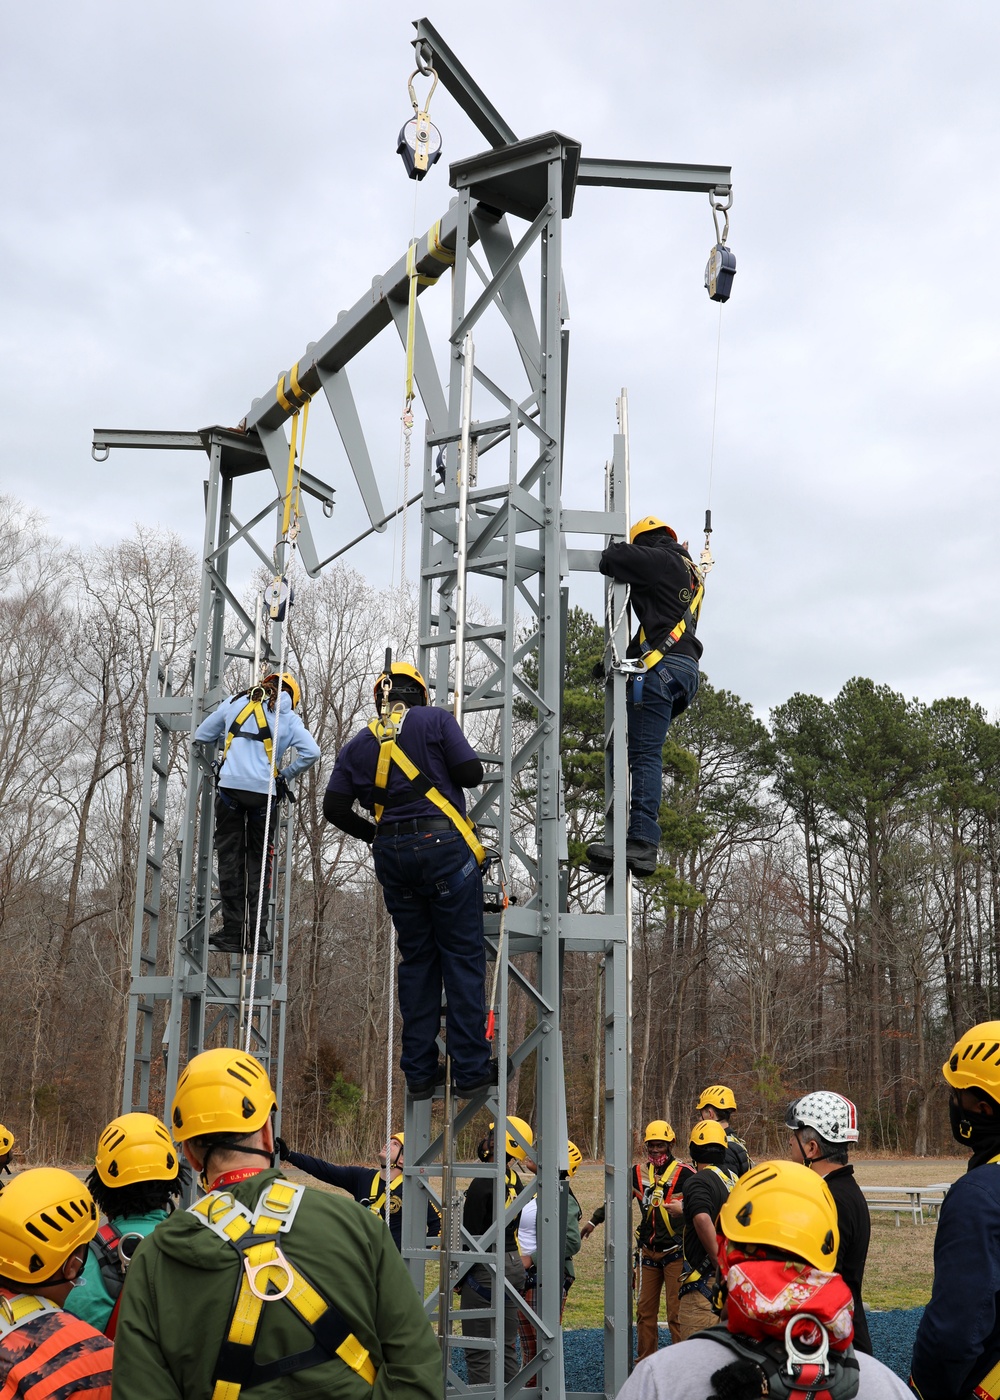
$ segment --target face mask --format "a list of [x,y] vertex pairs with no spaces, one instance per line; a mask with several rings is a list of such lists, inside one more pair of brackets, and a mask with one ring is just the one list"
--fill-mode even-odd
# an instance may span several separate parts
[[662,1169],[668,1161],[668,1153],[662,1150],[654,1152],[648,1152],[649,1159],[655,1168]]
[[975,1113],[971,1113],[964,1109],[953,1099],[949,1099],[949,1113],[952,1135],[962,1145],[975,1151],[986,1145],[1000,1140],[1000,1122],[996,1117]]

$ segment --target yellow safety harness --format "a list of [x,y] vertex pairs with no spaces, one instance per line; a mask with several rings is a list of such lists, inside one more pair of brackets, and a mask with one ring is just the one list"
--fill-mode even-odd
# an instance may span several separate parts
[[648,646],[644,628],[640,627],[639,639],[643,652],[640,659],[647,671],[652,670],[663,658],[667,651],[675,645],[690,627],[693,629],[697,621],[704,596],[704,579],[702,573],[690,560],[686,560],[695,590],[687,609],[681,619],[670,632],[659,649]]
[[[233,1248],[240,1257],[242,1266],[237,1293],[213,1376],[212,1400],[238,1400],[241,1389],[254,1387],[275,1378],[324,1363],[335,1355],[372,1387],[377,1373],[370,1357],[335,1304],[323,1298],[278,1246],[278,1238],[290,1231],[305,1188],[280,1178],[271,1181],[252,1212],[226,1191],[212,1191],[192,1207],[189,1212]],[[265,1303],[286,1302],[313,1333],[314,1347],[263,1365],[256,1362],[255,1348]]]
[[[417,767],[399,745],[398,738],[407,708],[401,703],[396,703],[385,720],[377,718],[370,720],[368,727],[380,746],[374,786],[377,793],[385,794],[391,766],[394,762],[413,786],[419,795],[433,804],[443,815],[449,819],[468,844],[478,864],[482,865],[486,857],[485,849],[477,838],[475,825],[450,802]],[[382,819],[385,805],[376,800],[374,811],[376,826]]]
[[[386,1198],[384,1172],[376,1171],[373,1176],[369,1199],[364,1203],[371,1212],[377,1215],[383,1215]],[[390,1183],[390,1214],[396,1214],[402,1209],[402,1188],[403,1178],[401,1174],[396,1180]]]
[[[683,1273],[678,1292],[678,1298],[697,1290],[704,1296],[717,1313],[721,1312],[723,1296],[722,1287],[717,1275],[711,1279],[705,1277],[700,1269],[689,1267]],[[715,1174],[722,1181],[729,1191],[734,1187],[739,1177],[713,1164],[708,1164],[707,1169]]]
[[[273,768],[273,741],[271,731],[261,701],[248,697],[247,703],[232,721],[226,735],[222,759],[220,765],[224,764],[232,742],[236,738],[262,742],[268,762]],[[243,727],[251,716],[257,723],[257,733],[242,733]]]
[[[662,1176],[658,1177],[653,1163],[647,1163],[647,1186],[651,1188],[645,1216],[636,1233],[637,1241],[641,1242],[642,1226],[651,1224],[656,1212],[659,1211],[663,1224],[672,1238],[677,1234],[671,1217],[666,1207],[667,1203],[672,1198],[674,1189],[682,1164],[675,1160]],[[637,1176],[641,1169],[637,1166]]]
[[58,1304],[41,1296],[25,1294],[16,1294],[9,1298],[4,1296],[0,1297],[0,1344],[12,1333],[45,1313],[62,1310]]

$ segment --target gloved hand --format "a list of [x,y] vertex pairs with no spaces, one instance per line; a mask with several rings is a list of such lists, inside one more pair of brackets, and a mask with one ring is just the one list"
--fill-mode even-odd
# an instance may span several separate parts
[[603,660],[595,664],[592,669],[592,679],[599,682],[606,679],[606,669]]
[[287,1160],[290,1150],[286,1141],[278,1135],[274,1140],[279,1157],[281,1161]]
[[281,773],[276,775],[276,799],[280,802],[286,800],[294,805],[296,798],[287,781]]

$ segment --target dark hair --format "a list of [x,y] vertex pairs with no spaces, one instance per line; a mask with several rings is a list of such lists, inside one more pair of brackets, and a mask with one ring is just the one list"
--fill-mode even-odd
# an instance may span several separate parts
[[765,1373],[761,1367],[748,1360],[737,1359],[714,1373],[711,1377],[713,1392],[707,1400],[756,1400],[767,1393],[765,1382]]
[[100,1211],[110,1220],[146,1215],[158,1210],[170,1210],[175,1200],[179,1198],[190,1180],[191,1174],[186,1162],[180,1162],[177,1177],[173,1180],[147,1180],[120,1187],[109,1187],[101,1179],[95,1167],[86,1178],[86,1184]]
[[849,1151],[847,1143],[834,1143],[824,1138],[815,1127],[807,1124],[797,1130],[801,1139],[814,1142],[818,1145],[823,1159],[839,1164],[847,1164]]
[[727,1146],[717,1143],[708,1143],[701,1145],[691,1143],[690,1148],[692,1160],[698,1163],[713,1165],[721,1165],[724,1161],[727,1150]]

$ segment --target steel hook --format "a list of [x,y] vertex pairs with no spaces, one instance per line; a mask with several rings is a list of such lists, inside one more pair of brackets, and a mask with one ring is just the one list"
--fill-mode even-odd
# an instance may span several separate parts
[[[94,461],[100,463],[108,460],[110,453],[110,448],[107,444],[94,442],[91,448],[91,454]],[[98,454],[103,450],[103,455]]]

